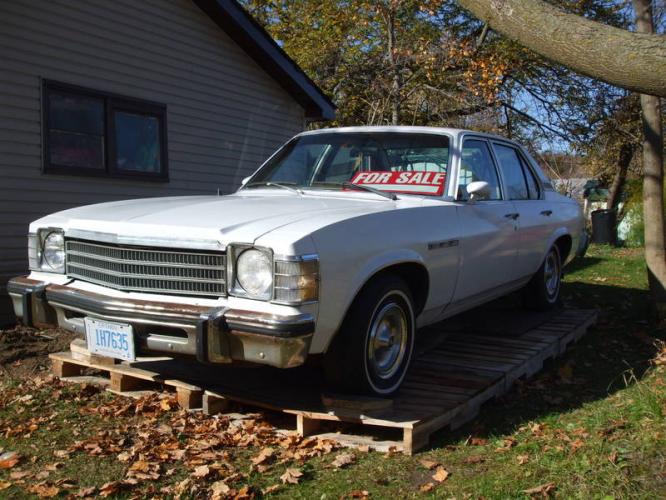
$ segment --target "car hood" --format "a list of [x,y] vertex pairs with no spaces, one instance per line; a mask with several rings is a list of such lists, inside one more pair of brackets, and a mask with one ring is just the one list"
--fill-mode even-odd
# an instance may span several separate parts
[[220,248],[231,242],[253,242],[270,231],[306,219],[320,218],[327,221],[395,208],[395,204],[387,200],[378,199],[375,195],[344,193],[329,196],[321,194],[299,196],[295,193],[274,193],[273,190],[249,194],[242,192],[224,196],[204,196],[153,198],[112,202],[80,207],[56,213],[34,222],[31,226],[31,233],[40,227],[62,227],[70,237],[82,237],[120,243],[174,246],[174,242],[188,242],[187,246]]

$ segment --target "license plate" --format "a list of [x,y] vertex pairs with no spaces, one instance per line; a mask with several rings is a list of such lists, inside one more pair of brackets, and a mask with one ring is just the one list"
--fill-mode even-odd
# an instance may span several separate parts
[[98,354],[119,359],[133,361],[136,359],[132,326],[128,324],[117,323],[85,317],[84,317],[88,349],[92,353]]

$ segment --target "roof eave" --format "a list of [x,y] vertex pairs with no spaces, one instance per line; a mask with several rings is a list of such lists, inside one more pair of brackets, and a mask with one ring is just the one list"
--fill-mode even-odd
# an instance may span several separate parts
[[196,5],[205,13],[256,62],[284,88],[305,110],[305,118],[310,121],[331,120],[335,118],[336,107],[332,102],[323,92],[284,51],[262,27],[234,0],[192,0]]

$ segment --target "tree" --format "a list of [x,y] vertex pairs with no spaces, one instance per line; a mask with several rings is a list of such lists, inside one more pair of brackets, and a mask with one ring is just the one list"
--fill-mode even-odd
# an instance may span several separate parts
[[300,0],[242,0],[243,4],[320,87],[331,96],[338,106],[337,125],[380,124],[397,124],[462,126],[467,116],[493,107],[507,69],[514,64],[514,56],[525,50],[516,46],[507,47],[507,42],[496,37],[477,48],[476,40],[483,29],[483,24],[467,15],[451,0],[446,0],[446,6],[439,5],[436,15],[427,10],[427,2],[416,0],[338,0],[324,1]]
[[650,0],[633,0],[636,13],[636,23],[639,33],[633,33],[597,23],[576,15],[567,13],[540,0],[459,0],[460,4],[488,23],[494,29],[520,42],[543,56],[581,73],[624,88],[641,92],[641,102],[643,122],[643,197],[645,228],[645,254],[651,294],[656,307],[663,308],[666,301],[666,246],[663,193],[663,139],[659,98],[653,96],[666,96],[666,37],[654,33]]
[[[649,286],[656,303],[663,307],[666,302],[666,240],[664,214],[663,141],[663,135],[660,105],[660,99],[652,95],[643,94],[639,97],[641,101],[643,132],[643,198],[645,233],[645,252],[648,271]],[[654,33],[654,27],[650,0],[633,0],[634,9],[636,14],[636,27],[639,32],[650,34]],[[666,82],[666,72],[661,72],[660,78]]]
[[623,88],[647,94],[666,97],[666,37],[649,32],[635,33],[602,24],[562,10],[541,0],[459,0],[460,4],[500,33],[522,44],[545,57],[577,72]]

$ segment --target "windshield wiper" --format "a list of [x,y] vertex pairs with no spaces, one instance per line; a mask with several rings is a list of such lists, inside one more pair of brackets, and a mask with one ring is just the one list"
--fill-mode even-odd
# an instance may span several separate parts
[[253,182],[246,185],[245,187],[256,186],[265,186],[269,187],[273,186],[277,187],[302,195],[303,191],[299,189],[292,187],[285,183],[280,183],[268,181],[263,181],[259,182]]
[[383,197],[394,201],[399,199],[397,195],[393,193],[379,190],[365,185],[360,184],[356,184],[348,181],[346,181],[341,184],[344,187],[361,190],[373,193]]

